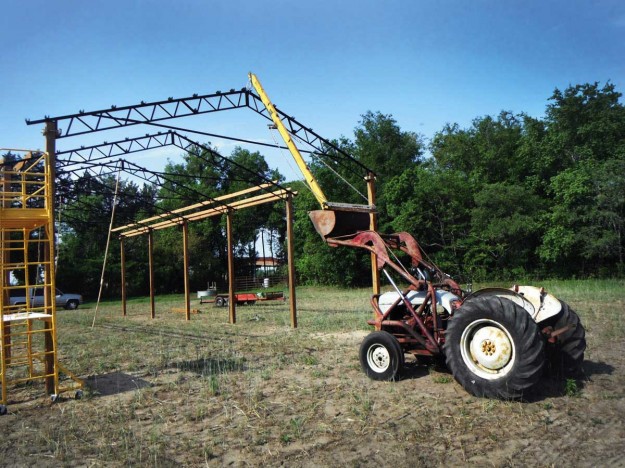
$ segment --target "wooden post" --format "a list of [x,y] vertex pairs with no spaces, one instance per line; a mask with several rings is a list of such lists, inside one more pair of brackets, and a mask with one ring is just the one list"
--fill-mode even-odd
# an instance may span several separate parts
[[188,222],[185,220],[183,223],[183,251],[184,273],[184,280],[185,302],[185,308],[186,320],[190,322],[191,316],[190,298],[189,277],[189,267],[188,244]]
[[[374,295],[380,294],[380,279],[379,272],[377,268],[377,256],[371,252],[372,287],[372,291]],[[371,172],[369,172],[366,178],[367,184],[368,204],[374,206],[376,202],[375,185],[375,175]],[[378,226],[377,219],[377,212],[370,212],[370,231],[377,231]]]
[[[51,320],[46,321],[44,336],[45,358],[45,373],[52,376],[45,379],[46,394],[54,394],[56,390],[56,382],[58,378],[55,367],[56,357],[55,340],[55,292],[51,290],[54,283],[54,230],[55,208],[54,204],[55,196],[55,172],[56,150],[56,139],[58,135],[57,121],[47,121],[44,129],[45,143],[45,150],[47,154],[47,165],[48,179],[45,189],[49,191],[46,195],[46,203],[48,204],[49,216],[45,231],[50,248],[45,249],[44,258],[44,283],[51,286],[44,287],[44,305],[46,312],[52,315]],[[25,243],[28,244],[26,237]]]
[[297,328],[296,294],[295,282],[294,253],[293,222],[293,216],[292,193],[288,193],[286,201],[287,240],[287,253],[288,271],[289,293],[290,316],[292,328]]
[[235,288],[234,284],[235,280],[233,247],[232,232],[232,219],[234,211],[235,210],[229,209],[227,213],[227,246],[228,268],[229,300],[228,299],[229,307],[229,323],[234,324],[236,323],[236,311]]
[[120,236],[120,244],[121,282],[122,309],[122,314],[125,318],[127,315],[127,301],[126,278],[126,268],[124,238]]
[[148,245],[149,267],[149,276],[150,298],[150,302],[151,318],[154,319],[155,317],[155,305],[154,282],[154,273],[153,250],[153,230],[149,228],[148,235]]

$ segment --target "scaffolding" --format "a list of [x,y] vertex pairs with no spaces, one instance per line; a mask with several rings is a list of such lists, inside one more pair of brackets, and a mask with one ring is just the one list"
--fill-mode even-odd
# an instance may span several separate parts
[[[54,259],[54,172],[47,154],[42,152],[0,149],[2,153],[21,153],[19,158],[0,158],[0,387],[1,391],[0,414],[6,413],[8,387],[28,382],[43,381],[47,392],[54,402],[61,392],[82,388],[83,382],[62,366],[59,362],[57,353],[55,268]],[[61,386],[59,375],[60,371],[70,378],[69,385]]]

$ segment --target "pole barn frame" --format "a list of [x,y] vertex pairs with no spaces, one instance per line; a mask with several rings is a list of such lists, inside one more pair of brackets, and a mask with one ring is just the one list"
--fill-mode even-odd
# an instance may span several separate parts
[[[272,116],[260,97],[248,86],[239,90],[231,89],[226,92],[217,91],[211,94],[194,94],[190,97],[180,98],[169,97],[165,100],[149,102],[142,101],[138,104],[125,106],[112,105],[110,108],[86,112],[82,110],[77,113],[54,117],[47,116],[38,120],[26,120],[27,125],[66,123],[65,131],[56,133],[55,139],[68,138],[143,124],[166,130],[165,135],[171,135],[172,140],[177,137],[187,139],[174,132],[183,131],[205,136],[274,148],[289,149],[285,145],[272,144],[173,126],[166,122],[174,119],[244,108],[248,108],[272,124]],[[361,172],[361,176],[367,183],[368,202],[375,199],[375,173],[333,142],[324,138],[292,117],[274,106],[279,119],[291,136],[297,139],[310,149],[299,148],[300,152],[325,157],[333,163],[353,171],[355,166]],[[85,164],[112,157],[117,154],[126,154],[149,148],[152,143],[158,139],[160,133],[155,136],[146,135],[143,139],[135,138],[129,143],[130,139],[67,151],[70,163],[74,156],[79,157]],[[374,295],[379,293],[379,276],[372,257],[372,287]],[[372,212],[370,224],[372,228],[377,224],[377,214]]]
[[[276,202],[282,200],[286,200],[287,243],[287,261],[289,288],[289,301],[291,324],[293,328],[297,328],[297,315],[295,286],[296,282],[295,276],[293,246],[293,214],[292,199],[297,193],[288,188],[260,195],[238,198],[268,188],[262,185],[253,187],[219,197],[214,200],[213,205],[228,199],[239,198],[234,201],[230,202],[227,209],[220,205],[213,206],[208,202],[203,202],[174,210],[168,214],[159,215],[113,229],[114,232],[119,232],[121,249],[124,250],[124,239],[145,234],[148,235],[149,254],[151,319],[155,318],[154,310],[153,271],[152,251],[153,247],[153,231],[181,225],[183,229],[183,246],[185,293],[185,314],[186,320],[190,320],[191,313],[190,302],[190,291],[188,285],[188,272],[189,268],[188,253],[188,223],[216,216],[226,215],[227,252],[228,264],[229,323],[236,324],[236,304],[234,286],[235,281],[233,243],[233,225],[232,218],[235,211],[263,204]],[[122,252],[121,272],[123,282],[126,277],[125,254]],[[122,286],[122,313],[125,314],[126,308],[125,286]],[[198,208],[207,208],[199,211],[190,211]]]
[[[123,232],[120,236],[122,283],[122,313],[125,317],[127,309],[125,251],[122,239],[144,234],[148,234],[148,249],[150,288],[150,317],[155,319],[155,296],[153,262],[153,231],[176,225],[183,225],[184,221],[193,221],[239,209],[264,203],[285,199],[288,193],[297,194],[289,189],[285,189],[275,181],[270,180],[265,183],[234,193],[208,199],[199,203],[176,209],[124,226],[113,228],[111,232]],[[64,168],[96,163],[99,167],[110,167],[110,165],[96,162],[118,156],[172,145],[190,153],[194,148],[199,148],[219,158],[226,159],[210,148],[173,131],[163,133],[151,134],[132,139],[127,138],[119,141],[70,150],[56,153],[62,156],[67,155],[66,159],[61,159],[60,166]],[[121,159],[123,171],[136,175],[139,173],[150,176],[152,182],[162,185],[163,181],[167,181],[166,176],[154,173],[129,161]],[[230,324],[236,322],[234,292],[229,293]],[[257,191],[265,191],[266,193],[232,203],[228,200]],[[185,318],[190,321],[191,310],[189,290],[185,294]],[[295,275],[289,282],[289,295],[295,298]],[[291,317],[296,316],[296,303],[291,305]],[[182,213],[210,206],[209,210],[192,212],[187,214]],[[233,267],[229,277],[229,283],[234,284],[234,270]],[[184,272],[188,277],[188,265]],[[291,322],[296,325],[296,321],[292,317]],[[274,188],[280,189],[270,192]],[[188,259],[188,250],[185,254]]]

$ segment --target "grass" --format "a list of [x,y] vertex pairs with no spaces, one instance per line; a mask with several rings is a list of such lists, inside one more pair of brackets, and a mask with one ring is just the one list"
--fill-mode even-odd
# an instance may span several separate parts
[[[591,462],[610,461],[594,441],[616,437],[605,432],[595,435],[588,431],[622,427],[623,419],[618,410],[625,397],[622,372],[625,362],[618,351],[625,341],[623,281],[592,281],[552,281],[540,284],[577,310],[588,331],[589,379],[566,381],[559,393],[546,393],[532,402],[502,402],[471,397],[447,374],[434,368],[396,382],[375,382],[365,377],[358,364],[358,345],[369,329],[366,320],[371,317],[368,289],[297,288],[299,329],[291,329],[288,303],[269,302],[237,307],[237,324],[228,324],[228,309],[192,303],[202,311],[189,322],[170,308],[183,306],[182,295],[156,297],[156,320],[149,319],[149,301],[141,297],[128,302],[128,316],[123,319],[119,300],[102,303],[93,329],[94,303],[89,303],[77,311],[58,311],[60,360],[73,372],[93,383],[82,401],[66,400],[51,406],[38,385],[10,389],[10,414],[0,418],[0,450],[5,465],[23,465],[46,459],[56,465],[243,465],[299,465],[438,464],[530,464],[581,463],[580,450],[597,451]],[[108,383],[106,388],[95,385],[95,381]]]

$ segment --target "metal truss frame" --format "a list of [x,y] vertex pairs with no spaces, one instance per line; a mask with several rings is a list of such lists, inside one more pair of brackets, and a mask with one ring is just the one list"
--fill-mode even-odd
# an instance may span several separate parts
[[[232,89],[225,93],[218,91],[213,94],[199,95],[195,94],[190,97],[175,99],[170,97],[166,100],[152,102],[120,107],[114,105],[107,109],[53,117],[46,116],[42,119],[25,121],[29,125],[53,122],[67,122],[67,127],[64,132],[58,132],[57,139],[72,137],[141,124],[153,125],[171,130],[175,127],[157,123],[179,118],[247,107],[270,122],[271,118],[260,97],[249,89],[245,88],[238,91]],[[313,149],[305,152],[326,156],[338,163],[347,160],[363,170],[365,175],[372,173],[370,169],[330,141],[326,139],[301,123],[293,117],[275,108],[289,133]],[[241,141],[252,144],[276,147],[274,145],[201,132],[180,128],[174,129]],[[328,149],[336,154],[331,154]]]

